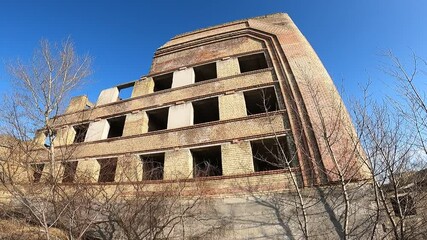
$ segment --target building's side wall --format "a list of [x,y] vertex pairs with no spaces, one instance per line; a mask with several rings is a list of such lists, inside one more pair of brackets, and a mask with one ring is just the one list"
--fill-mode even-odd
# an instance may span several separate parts
[[[326,183],[306,178],[319,178],[323,174],[331,181],[338,180],[337,169],[346,167],[345,174],[348,178],[361,179],[363,165],[357,159],[353,140],[357,142],[355,135],[345,135],[354,132],[346,111],[332,81],[314,51],[287,15],[278,14],[263,18],[257,18],[179,36],[168,43],[156,52],[149,76],[135,82],[132,97],[125,100],[119,99],[121,86],[107,89],[101,92],[95,108],[79,112],[69,111],[66,115],[58,116],[54,122],[58,128],[66,129],[72,123],[90,123],[84,143],[72,144],[72,137],[65,136],[66,141],[56,142],[56,147],[59,151],[71,146],[78,148],[70,157],[77,159],[111,157],[126,154],[141,154],[215,145],[220,145],[223,151],[223,174],[229,175],[253,172],[253,158],[250,148],[236,150],[247,154],[239,159],[246,170],[239,169],[233,160],[233,154],[226,148],[230,142],[248,141],[280,135],[288,135],[289,140],[295,137],[297,150],[305,186],[314,183]],[[265,87],[275,87],[281,111],[274,114],[248,116],[244,92]],[[219,119],[210,123],[194,124],[194,113],[193,102],[213,97],[218,99]],[[264,53],[268,67],[243,73],[238,58],[257,53]],[[148,112],[167,108],[168,116],[166,129],[155,132],[149,132],[150,118]],[[205,81],[197,82],[196,67],[215,62],[216,78]],[[122,137],[108,138],[111,118],[126,115]],[[166,74],[172,75],[169,89],[157,91],[155,78]],[[83,99],[75,99],[68,109],[81,109]],[[40,150],[39,161],[45,161],[46,157]],[[323,138],[325,134],[333,137],[327,140]],[[305,158],[313,162],[307,165]],[[164,169],[166,173],[174,171],[170,169]],[[314,175],[306,174],[314,171]]]

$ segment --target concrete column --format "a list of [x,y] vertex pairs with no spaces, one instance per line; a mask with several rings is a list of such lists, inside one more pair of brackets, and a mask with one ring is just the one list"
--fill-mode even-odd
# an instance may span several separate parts
[[246,105],[243,93],[241,92],[237,92],[239,93],[234,93],[232,94],[219,96],[219,108],[220,120],[224,120],[236,118],[243,117],[247,116]]
[[228,143],[221,146],[222,161],[223,175],[230,175],[250,173],[254,172],[254,168],[252,152],[250,142],[243,141],[236,143]]
[[191,102],[187,102],[179,105],[172,106],[169,108],[167,129],[168,128],[169,129],[187,126],[193,125],[193,121],[194,117],[193,107]]
[[221,60],[216,62],[217,70],[217,76],[218,78],[236,75],[240,74],[240,70],[239,63],[237,58],[229,58],[227,59]]
[[85,142],[92,141],[100,140],[105,139],[108,137],[108,133],[110,128],[108,121],[106,119],[102,119],[102,120],[90,123],[88,129],[85,139]]
[[181,149],[167,152],[165,152],[164,173],[164,179],[167,180],[191,178],[193,177],[193,159],[191,153],[189,149]]
[[186,69],[175,71],[173,74],[172,88],[174,88],[192,84],[195,83],[195,74],[193,68],[186,68]]
[[57,130],[55,138],[53,142],[55,146],[64,146],[72,144],[74,141],[74,140],[76,133],[73,127],[71,126],[67,126]]
[[118,99],[119,95],[119,91],[117,87],[113,87],[115,88],[106,89],[101,92],[98,98],[96,105],[97,106],[110,103],[112,102],[116,102]]
[[100,165],[96,159],[84,159],[86,160],[82,160],[78,161],[76,172],[75,181],[78,182],[97,182],[98,180],[100,169]]
[[127,182],[142,181],[143,171],[142,161],[141,160],[139,156],[135,155],[131,155],[127,156],[122,156],[118,158],[117,162],[117,166],[115,178],[115,182]]
[[70,113],[80,111],[85,109],[87,105],[92,105],[92,103],[90,103],[86,95],[82,95],[84,96],[77,96],[72,98],[65,112],[66,113]]
[[145,111],[135,113],[127,114],[123,132],[123,136],[128,136],[140,134],[148,132],[148,117]]
[[134,97],[142,96],[154,92],[154,82],[152,78],[153,77],[149,77],[143,80],[137,81],[136,81],[134,85],[131,97],[133,98]]

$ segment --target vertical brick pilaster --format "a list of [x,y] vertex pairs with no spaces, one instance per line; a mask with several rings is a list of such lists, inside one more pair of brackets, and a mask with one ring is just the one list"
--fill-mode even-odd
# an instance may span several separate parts
[[98,180],[100,169],[100,165],[96,159],[86,159],[84,160],[80,160],[77,165],[76,176],[76,181],[79,182],[97,182]]
[[148,132],[148,117],[146,113],[147,112],[142,111],[141,112],[133,113],[127,115],[125,123],[123,132],[123,136],[128,136],[140,134]]
[[86,95],[82,95],[84,96],[77,96],[72,98],[65,112],[66,113],[70,113],[79,111],[84,110],[86,106],[91,104],[91,102],[90,104]]
[[137,81],[136,81],[133,89],[131,97],[133,98],[134,97],[142,96],[154,92],[154,82],[152,78],[150,77],[147,78],[143,80]]
[[167,180],[177,179],[192,178],[193,166],[193,161],[191,153],[189,149],[181,149],[177,150],[171,151],[165,153],[164,174],[164,179]]
[[55,165],[54,171],[52,177],[51,175],[51,167],[52,169],[51,163],[45,163],[44,166],[42,173],[41,180],[39,181],[43,182],[47,182],[50,178],[51,177],[57,181],[57,182],[61,182],[63,177],[64,169],[63,165],[59,162],[56,162]]
[[72,126],[67,126],[57,130],[55,138],[53,142],[55,145],[56,146],[66,146],[72,144],[74,141],[74,137],[75,139],[76,132]]
[[254,167],[251,147],[250,142],[242,142],[235,143],[228,143],[221,146],[222,162],[223,174],[226,175],[242,174],[254,172]]
[[217,76],[218,78],[236,75],[239,74],[240,74],[240,69],[239,65],[238,60],[237,58],[229,58],[223,60],[217,61]]
[[237,92],[239,93],[235,93],[227,95],[223,95],[219,97],[219,104],[220,120],[224,120],[236,118],[243,117],[247,116],[246,106],[244,97],[242,92]]
[[142,162],[138,155],[129,155],[127,156],[122,156],[118,158],[117,163],[117,167],[116,171],[115,180],[117,182],[129,182],[140,181],[142,180],[143,172]]

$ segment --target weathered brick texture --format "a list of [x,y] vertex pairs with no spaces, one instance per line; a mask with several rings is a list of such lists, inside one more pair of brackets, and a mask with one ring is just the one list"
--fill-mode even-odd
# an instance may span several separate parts
[[242,92],[238,92],[220,96],[219,100],[220,120],[224,120],[243,117],[247,116],[246,106],[244,96]]
[[218,78],[231,76],[236,75],[237,75],[240,73],[240,69],[238,59],[234,57],[230,58],[228,58],[220,60],[216,62],[217,70],[217,74]]
[[222,154],[222,159],[223,175],[229,175],[244,174],[253,173],[254,171],[253,159],[252,154],[250,142],[244,141],[243,142],[233,143],[226,143],[221,146]]
[[141,111],[139,112],[132,113],[126,115],[126,119],[123,132],[123,136],[129,136],[136,135],[148,132],[148,117],[145,111]]
[[100,169],[100,165],[96,159],[85,159],[79,161],[77,166],[76,175],[76,182],[97,182],[98,180]]
[[191,153],[189,149],[179,149],[177,150],[169,151],[165,153],[165,157],[164,170],[165,168],[164,177],[165,180],[169,180],[187,178],[192,178],[193,168],[193,161]]
[[140,80],[135,82],[131,97],[133,98],[136,97],[142,96],[148,94],[153,93],[154,89],[154,82],[152,78],[150,77],[147,78],[142,80]]

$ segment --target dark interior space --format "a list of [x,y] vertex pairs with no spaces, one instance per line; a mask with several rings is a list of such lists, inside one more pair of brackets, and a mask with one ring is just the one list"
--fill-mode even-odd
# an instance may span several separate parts
[[78,162],[77,161],[74,161],[70,162],[66,162],[62,165],[64,165],[64,173],[62,181],[64,183],[70,183],[74,181],[77,167]]
[[34,172],[33,173],[33,182],[36,183],[40,182],[42,175],[42,174],[44,167],[45,164],[33,164],[31,165],[32,167]]
[[[393,210],[396,216],[405,216],[416,215],[416,211],[414,201],[412,197],[408,194],[406,194],[398,196],[398,202],[396,198],[390,198]],[[400,205],[400,209],[399,211],[399,207]],[[400,211],[401,209],[401,213]]]
[[98,182],[114,182],[117,165],[117,158],[110,158],[106,159],[98,159],[98,163],[100,164],[100,170],[99,175]]
[[73,127],[76,133],[74,140],[74,143],[84,142],[86,135],[88,130],[89,124],[83,124],[74,126]]
[[277,139],[275,138],[265,139],[261,140],[251,141],[252,154],[253,154],[254,167],[256,172],[283,169],[287,166],[287,164],[291,159],[285,137],[278,137]]
[[160,76],[153,77],[154,85],[154,92],[160,91],[162,90],[169,89],[172,87],[173,73],[169,73],[169,74],[160,75]]
[[215,98],[211,98],[193,102],[192,105],[193,105],[194,119],[194,124],[209,122],[219,120],[219,114],[218,97],[213,97]]
[[160,130],[167,129],[168,116],[169,108],[160,108],[162,109],[157,109],[145,112],[147,113],[148,121],[148,132],[156,131]]
[[193,159],[193,177],[201,177],[218,176],[222,176],[222,167],[221,146],[212,146],[214,147],[200,148],[196,149],[192,149],[191,152]]
[[143,164],[143,180],[162,180],[163,178],[164,162],[164,153],[160,153],[158,154],[142,155],[140,156]]
[[257,53],[259,54],[255,54],[247,56],[240,57],[238,58],[240,70],[241,73],[258,70],[266,68],[268,68],[268,66],[264,53]]
[[248,116],[249,115],[263,113],[267,112],[276,111],[278,110],[278,104],[276,94],[273,86],[268,88],[258,89],[245,92],[244,91],[244,95],[246,106]]
[[107,139],[108,138],[120,137],[122,136],[125,122],[126,116],[119,116],[121,117],[112,118],[107,120],[110,126],[110,127]]
[[193,68],[195,73],[195,82],[199,82],[203,81],[217,78],[217,76],[216,63],[211,63],[209,64],[208,64],[196,67]]

